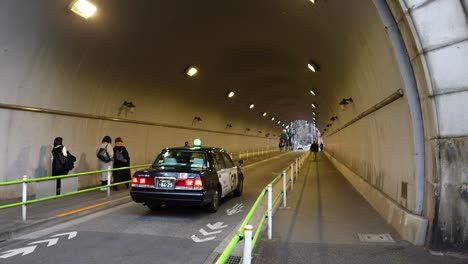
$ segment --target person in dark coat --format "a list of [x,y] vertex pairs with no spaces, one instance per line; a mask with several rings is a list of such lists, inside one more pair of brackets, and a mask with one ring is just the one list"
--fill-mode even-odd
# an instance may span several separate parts
[[313,151],[314,155],[314,160],[318,159],[317,158],[317,153],[319,149],[319,147],[315,140],[314,139],[313,144],[312,142],[310,149],[312,153]]
[[[67,155],[68,155],[66,147],[63,145],[63,141],[62,137],[56,137],[54,140],[53,144],[52,155],[52,176],[66,175],[69,171],[66,167],[67,159]],[[59,195],[61,191],[61,179],[56,179],[56,195]]]
[[323,145],[324,147],[323,142],[321,142],[319,146],[320,147],[320,151],[323,152]]
[[[113,150],[114,154],[114,160],[113,167],[116,168],[129,167],[130,165],[130,158],[127,150],[124,145],[123,140],[119,137],[118,136],[115,140],[115,145]],[[113,175],[114,183],[122,182],[131,180],[131,174],[130,169],[123,169],[125,170],[121,170],[113,171]],[[118,186],[113,186],[113,190],[118,190]],[[128,190],[129,186],[129,183],[126,183],[126,187]]]

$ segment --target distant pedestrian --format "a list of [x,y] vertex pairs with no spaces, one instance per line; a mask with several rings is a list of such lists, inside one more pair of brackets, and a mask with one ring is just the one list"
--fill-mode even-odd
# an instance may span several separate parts
[[185,141],[185,143],[184,147],[190,148],[189,142],[187,141]]
[[318,145],[314,139],[313,143],[312,143],[310,148],[311,152],[315,153],[314,154],[314,160],[317,160],[317,154],[319,146]]
[[[113,149],[114,153],[114,157],[113,166],[115,168],[129,167],[130,165],[130,158],[127,150],[125,146],[124,145],[123,140],[119,137],[118,136],[115,140],[115,145]],[[128,181],[132,178],[131,177],[130,169],[125,169],[121,170],[113,171],[113,177],[114,183],[122,182],[124,181]],[[118,190],[118,186],[116,185],[112,187],[114,190]],[[129,183],[126,183],[126,187],[128,190],[129,186]]]
[[[70,169],[70,162],[73,169],[73,162],[77,159],[71,155],[68,157],[69,153],[66,148],[63,144],[63,140],[62,137],[56,137],[53,142],[52,157],[52,176],[67,175]],[[61,192],[61,179],[56,179],[56,195],[59,195]]]
[[[98,148],[96,152],[98,159],[99,166],[99,170],[103,170],[112,169],[113,165],[113,161],[112,158],[114,155],[113,149],[111,143],[112,141],[110,136],[105,136],[102,140],[102,142]],[[100,175],[101,186],[105,186],[109,183],[107,179],[112,175],[112,172],[108,171],[110,172],[101,172]],[[103,187],[99,190],[103,190],[104,191],[108,189],[104,187]]]
[[320,148],[321,153],[323,150],[323,145],[324,147],[323,142],[321,142],[319,146]]

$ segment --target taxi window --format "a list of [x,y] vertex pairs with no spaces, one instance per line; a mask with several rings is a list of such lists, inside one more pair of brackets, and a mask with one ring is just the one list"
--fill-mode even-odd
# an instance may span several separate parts
[[207,162],[205,153],[201,152],[194,152],[183,150],[165,150],[158,156],[153,164],[153,167],[157,167],[158,169],[165,170],[175,169],[182,168],[180,169],[202,170],[206,170],[207,166]]
[[223,158],[226,166],[227,168],[231,168],[235,166],[234,165],[231,159],[227,153],[223,152],[222,155],[223,153]]
[[215,165],[215,169],[218,171],[224,169],[226,167],[224,161],[222,154],[218,151],[214,151],[213,153]]

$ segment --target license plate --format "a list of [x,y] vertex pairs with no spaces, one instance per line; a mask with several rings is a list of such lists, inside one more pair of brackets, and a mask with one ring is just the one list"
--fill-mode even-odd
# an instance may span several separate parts
[[174,181],[175,180],[169,179],[158,179],[157,182],[157,186],[155,186],[159,189],[174,189],[175,186]]

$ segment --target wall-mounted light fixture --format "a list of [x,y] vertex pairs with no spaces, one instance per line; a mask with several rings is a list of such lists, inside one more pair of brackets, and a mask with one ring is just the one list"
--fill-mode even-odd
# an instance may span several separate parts
[[93,4],[88,1],[84,0],[74,0],[70,5],[70,10],[73,12],[86,19],[94,15],[97,10],[97,9]]
[[334,121],[338,119],[338,117],[336,116],[334,116],[329,119],[332,121]]
[[192,125],[196,125],[195,124],[202,121],[202,118],[197,116],[195,116],[192,121]]
[[126,101],[125,100],[119,108],[119,110],[118,115],[120,116],[122,112],[125,112],[125,116],[129,113],[127,112],[133,113],[136,106],[131,102]]
[[198,69],[192,66],[191,66],[187,68],[185,72],[186,74],[187,75],[191,77],[192,77],[197,74],[198,70]]
[[319,66],[315,63],[311,61],[309,61],[307,65],[307,66],[309,69],[310,70],[313,72],[315,72],[319,71]]
[[228,98],[232,98],[235,94],[235,92],[231,91],[230,91],[227,96]]
[[226,127],[227,128],[232,128],[232,125],[231,124],[227,124]]
[[339,104],[342,110],[345,110],[346,105],[351,104],[349,103],[353,103],[353,99],[351,97],[349,98],[343,98],[341,102]]

